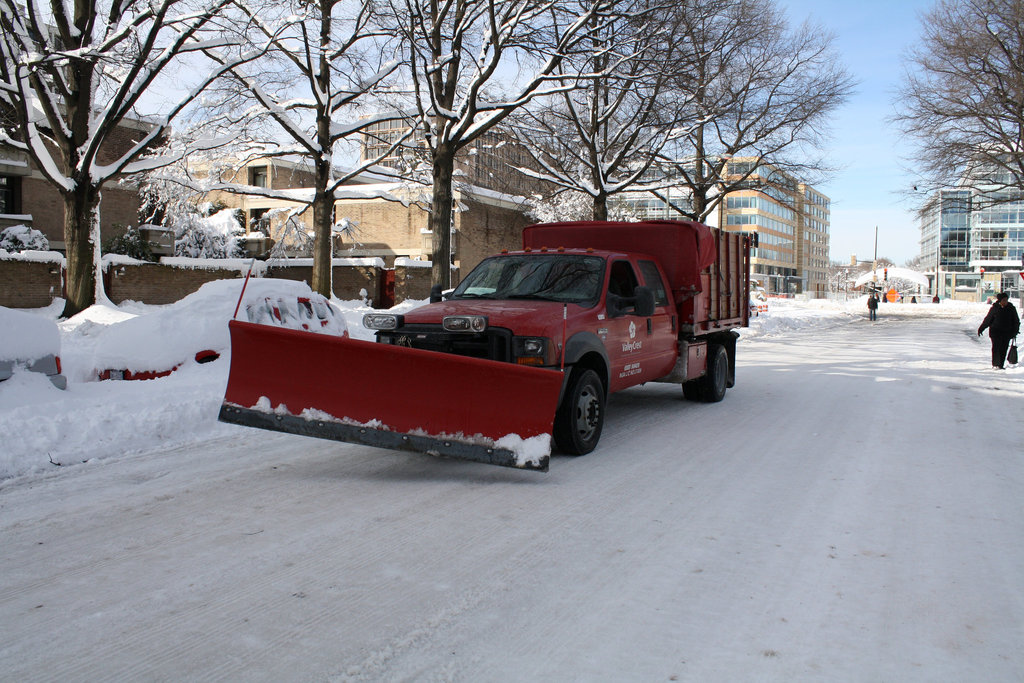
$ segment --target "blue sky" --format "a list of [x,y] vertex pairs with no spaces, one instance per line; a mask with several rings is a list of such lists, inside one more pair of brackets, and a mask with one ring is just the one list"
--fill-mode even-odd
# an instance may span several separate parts
[[915,182],[906,170],[912,147],[885,120],[893,111],[895,94],[903,69],[903,55],[917,41],[920,30],[920,14],[933,6],[931,0],[859,0],[838,2],[831,0],[779,0],[794,26],[809,18],[835,34],[837,47],[846,66],[858,83],[854,94],[832,122],[832,140],[827,150],[831,163],[840,169],[832,178],[815,187],[831,198],[831,259],[847,263],[853,253],[865,261],[874,256],[875,226],[878,230],[878,256],[890,258],[900,265],[918,254],[920,233],[911,203],[902,192]]

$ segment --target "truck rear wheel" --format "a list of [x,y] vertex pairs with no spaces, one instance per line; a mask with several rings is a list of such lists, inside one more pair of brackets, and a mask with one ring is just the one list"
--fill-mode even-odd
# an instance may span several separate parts
[[586,369],[573,371],[569,386],[555,417],[553,434],[556,445],[561,452],[571,455],[582,455],[593,451],[599,440],[603,425],[605,402],[605,392],[600,378],[594,370]]
[[700,401],[709,403],[718,402],[724,399],[729,380],[729,365],[728,354],[724,346],[715,344],[709,346],[709,356],[705,375],[698,380],[698,393]]

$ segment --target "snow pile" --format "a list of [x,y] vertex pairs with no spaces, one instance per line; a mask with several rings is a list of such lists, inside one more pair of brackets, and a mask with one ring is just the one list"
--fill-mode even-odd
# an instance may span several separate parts
[[[69,341],[64,356],[65,373],[71,382],[89,382],[105,369],[126,369],[135,372],[168,370],[194,360],[195,353],[208,350],[225,355],[231,346],[227,323],[232,317],[242,291],[244,279],[211,281],[178,302],[164,306],[149,306],[127,301],[119,307],[93,306],[60,325]],[[286,280],[249,278],[242,307],[265,307],[267,299],[295,301],[299,298],[316,299],[306,283]],[[344,328],[344,320],[334,311],[339,320],[332,328],[340,333]]]
[[47,356],[60,354],[60,333],[55,322],[40,315],[18,310],[0,307],[0,360],[27,361]]
[[538,435],[524,439],[516,434],[509,434],[494,442],[494,446],[511,451],[515,456],[517,464],[521,466],[530,465],[539,466],[544,458],[548,456],[551,450],[551,436],[547,434]]
[[11,252],[19,252],[30,250],[46,251],[50,249],[48,241],[42,232],[23,225],[13,225],[0,232],[0,250]]
[[[797,330],[830,325],[841,325],[863,319],[867,314],[867,295],[844,301],[824,300],[770,299],[768,312],[751,318],[749,328],[740,329],[741,339],[778,335]],[[988,306],[984,304],[951,300],[945,300],[938,304],[929,303],[882,303],[878,310],[879,316],[914,317],[914,316],[959,318],[972,315],[983,317]]]

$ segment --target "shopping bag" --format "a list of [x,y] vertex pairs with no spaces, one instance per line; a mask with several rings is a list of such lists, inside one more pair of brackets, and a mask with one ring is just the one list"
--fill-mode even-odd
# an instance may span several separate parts
[[1017,347],[1015,341],[1011,341],[1011,345],[1008,351],[1007,357],[1007,361],[1011,364],[1016,365],[1018,362],[1018,354]]

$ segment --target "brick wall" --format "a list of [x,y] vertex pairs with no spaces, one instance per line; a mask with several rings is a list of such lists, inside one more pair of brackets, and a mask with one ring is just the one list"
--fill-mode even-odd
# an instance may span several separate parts
[[424,243],[423,230],[427,228],[428,213],[416,205],[405,206],[399,202],[376,199],[340,200],[335,204],[338,219],[347,218],[356,223],[355,235],[344,239],[342,250],[351,250],[360,255],[369,254],[382,256],[391,264],[394,257],[409,257],[423,254]]
[[[24,177],[21,184],[22,213],[32,215],[31,227],[42,232],[49,242],[52,249],[64,250],[63,224],[64,216],[63,200],[54,187],[45,179],[34,177]],[[101,241],[123,234],[127,227],[138,225],[139,196],[135,190],[122,188],[112,183],[102,191],[100,209]]]
[[[375,266],[349,266],[335,265],[332,270],[332,288],[336,297],[342,300],[357,300],[361,298],[360,291],[365,289],[367,297],[375,301],[379,301],[382,277],[380,268]],[[265,277],[270,277],[300,281],[310,284],[312,280],[312,265],[275,265],[267,269]]]
[[12,259],[0,259],[0,306],[11,308],[41,308],[50,305],[53,299],[62,295],[61,263],[18,260]]
[[[424,233],[428,223],[428,213],[417,205],[405,206],[398,202],[381,200],[339,200],[337,204],[337,215],[355,221],[359,226],[354,237],[346,240],[345,246],[358,255],[379,254],[390,263],[392,258],[420,256],[425,259],[430,259],[430,236]],[[521,249],[522,229],[530,224],[523,211],[512,205],[484,203],[462,196],[457,201],[464,209],[455,213],[455,239],[456,264],[461,272],[467,273],[484,258],[505,249]]]
[[106,289],[107,297],[116,304],[129,300],[155,305],[160,305],[173,303],[198,290],[203,284],[215,280],[244,277],[245,273],[236,268],[215,269],[205,268],[186,268],[147,263],[119,264],[109,265]]
[[464,199],[460,201],[468,210],[456,213],[456,224],[458,229],[456,251],[458,258],[457,262],[462,272],[467,273],[483,259],[504,249],[514,250],[522,248],[522,230],[530,223],[522,211],[512,208],[480,203]]
[[[394,271],[395,291],[395,303],[408,299],[421,300],[429,298],[431,286],[431,276],[432,272],[429,262],[414,262],[415,264],[406,264],[402,259],[395,263]],[[453,269],[452,276],[453,285],[459,281],[459,269]]]
[[[204,284],[214,280],[244,278],[247,269],[237,265],[192,267],[149,263],[110,263],[107,267],[104,287],[108,298],[116,304],[129,300],[154,305],[173,303],[196,291]],[[55,297],[61,297],[61,262],[48,263],[15,259],[0,259],[0,306],[15,308],[41,308],[49,305]],[[335,265],[333,271],[334,295],[343,300],[360,300],[360,290],[366,290],[367,296],[377,305],[381,304],[382,270],[378,265]],[[312,265],[274,265],[261,276],[311,282]],[[429,267],[425,277],[403,277],[403,291],[425,299],[430,289]]]
[[21,207],[22,213],[32,215],[31,227],[42,232],[49,242],[52,248],[63,248],[64,239],[63,230],[63,202],[58,192],[48,181],[33,176],[23,178],[21,184]]

